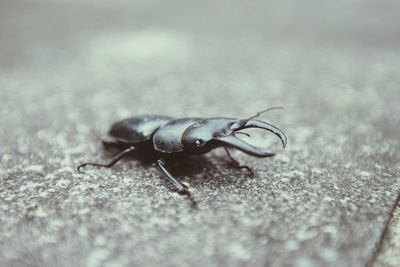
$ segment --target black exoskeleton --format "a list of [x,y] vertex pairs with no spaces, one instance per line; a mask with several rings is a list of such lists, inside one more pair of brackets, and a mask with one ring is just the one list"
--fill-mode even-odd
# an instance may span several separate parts
[[253,116],[247,119],[239,119],[219,117],[213,118],[187,118],[175,119],[167,116],[149,115],[138,116],[125,119],[117,122],[113,124],[106,137],[102,140],[105,146],[109,146],[117,148],[119,152],[108,164],[92,163],[85,163],[78,166],[78,172],[83,166],[111,167],[125,156],[129,154],[134,154],[138,156],[151,155],[157,166],[165,175],[174,186],[180,194],[184,194],[191,197],[187,187],[177,179],[168,171],[167,164],[168,160],[175,159],[192,155],[204,154],[217,147],[223,147],[234,166],[238,168],[244,168],[252,172],[248,166],[241,166],[230,154],[228,148],[235,148],[247,154],[257,157],[270,157],[275,155],[272,153],[264,152],[236,137],[236,134],[246,134],[239,131],[248,128],[260,128],[271,132],[279,137],[284,147],[287,145],[287,137],[281,130],[274,126],[260,120],[253,120],[262,113],[276,108],[271,108],[260,112]]

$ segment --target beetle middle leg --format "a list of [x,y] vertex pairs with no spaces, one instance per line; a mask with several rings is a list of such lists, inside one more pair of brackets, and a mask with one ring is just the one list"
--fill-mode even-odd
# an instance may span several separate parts
[[229,159],[228,163],[230,163],[230,165],[238,169],[245,169],[249,172],[251,177],[255,176],[254,175],[254,172],[249,166],[245,165],[240,165],[240,163],[234,158],[233,157],[228,149],[224,147],[224,149],[226,152]]
[[170,173],[166,167],[166,164],[164,160],[163,159],[159,159],[156,163],[157,166],[163,173],[174,186],[177,190],[178,193],[182,195],[186,195],[190,200],[192,205],[192,207],[197,207],[197,203],[196,203],[188,189],[188,187],[181,182]]
[[110,162],[105,164],[99,163],[89,163],[91,162],[80,164],[77,168],[78,172],[82,172],[79,170],[83,167],[88,166],[100,167],[109,168],[113,166],[120,160],[128,154],[135,150],[135,147],[132,146],[124,150],[115,156],[114,156]]

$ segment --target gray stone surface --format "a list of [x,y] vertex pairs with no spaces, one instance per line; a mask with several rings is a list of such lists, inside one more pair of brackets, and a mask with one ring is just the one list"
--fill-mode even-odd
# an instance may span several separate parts
[[[0,266],[238,266],[364,266],[372,262],[399,192],[399,105],[400,93],[399,21],[397,1],[275,1],[209,1],[193,2],[181,1],[93,2],[5,1],[0,3]],[[186,200],[173,192],[154,167],[127,160],[108,170],[88,169],[84,175],[74,171],[79,163],[89,160],[106,161],[97,136],[105,132],[114,120],[143,113],[157,113],[175,116],[229,116],[246,117],[263,108],[284,104],[286,111],[266,113],[262,118],[285,129],[289,137],[289,146],[283,152],[274,137],[253,133],[252,139],[255,144],[279,152],[274,159],[256,159],[235,152],[240,161],[254,167],[257,176],[249,178],[246,173],[230,169],[224,161],[223,151],[218,150],[206,156],[177,164],[174,171],[191,189],[199,204],[199,210],[192,210]]]
[[385,234],[382,244],[381,248],[374,261],[372,267],[398,267],[400,260],[400,203],[399,203],[393,213],[392,218]]

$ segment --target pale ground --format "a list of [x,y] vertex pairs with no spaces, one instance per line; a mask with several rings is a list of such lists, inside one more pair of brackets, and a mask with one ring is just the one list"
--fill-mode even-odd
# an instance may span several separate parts
[[377,255],[372,265],[374,267],[394,267],[399,266],[400,258],[400,208],[399,203],[393,213],[393,217],[390,223],[380,251]]
[[[399,266],[399,214],[397,210],[382,242],[383,235],[400,191],[399,142],[400,58],[400,23],[397,1],[281,1],[277,3],[262,1],[203,1],[189,3],[185,1],[143,1],[132,2],[96,1],[7,1],[0,2],[0,266],[189,266]],[[274,159],[257,159],[235,152],[237,159],[255,168],[256,176],[250,179],[246,173],[228,168],[221,150],[177,164],[174,171],[191,189],[199,204],[199,210],[193,210],[185,199],[175,193],[154,167],[127,160],[108,170],[87,169],[84,175],[75,171],[77,164],[90,160],[103,161],[108,160],[96,136],[105,133],[113,121],[132,115],[152,113],[176,116],[231,116],[245,118],[264,108],[283,104],[287,109],[266,114],[262,118],[284,129],[289,138],[288,148],[282,151],[275,137],[254,132],[251,142],[279,153]]]

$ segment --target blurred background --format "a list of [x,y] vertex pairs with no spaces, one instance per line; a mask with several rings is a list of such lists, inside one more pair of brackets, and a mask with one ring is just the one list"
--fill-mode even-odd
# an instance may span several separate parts
[[[0,9],[0,266],[331,266],[398,266],[400,241],[398,216],[391,216],[399,194],[399,163],[400,37],[399,2],[394,0],[374,1],[198,1],[19,1],[1,0]],[[74,168],[83,161],[107,161],[97,137],[107,131],[112,122],[130,116],[149,113],[175,116],[223,116],[244,118],[271,106],[285,106],[285,111],[276,111],[262,115],[263,119],[285,130],[289,138],[287,150],[281,150],[273,138],[255,134],[253,142],[261,146],[271,145],[279,154],[273,159],[263,160],[236,153],[238,159],[254,168],[257,177],[251,179],[243,172],[230,169],[224,161],[223,153],[217,150],[204,159],[192,161],[177,168],[176,173],[191,189],[199,204],[199,211],[193,211],[185,200],[171,191],[156,169],[136,162],[126,161],[109,170],[88,170],[81,176]]]

